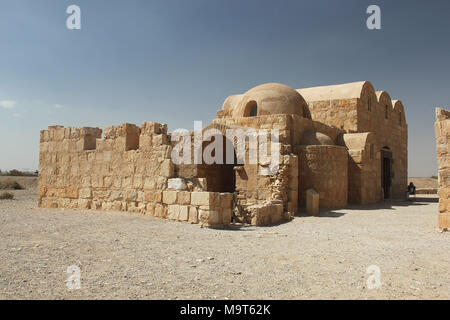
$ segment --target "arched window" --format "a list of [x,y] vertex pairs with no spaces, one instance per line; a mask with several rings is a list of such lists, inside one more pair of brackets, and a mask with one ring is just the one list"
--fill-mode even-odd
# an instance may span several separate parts
[[399,125],[401,128],[402,124],[402,114],[403,113],[399,112]]
[[371,111],[371,100],[369,97],[368,102],[368,111]]
[[389,107],[387,104],[385,107],[385,119],[388,119],[389,117]]
[[246,117],[253,117],[258,115],[258,110],[256,101],[252,100],[253,101],[249,101],[246,105],[244,115]]

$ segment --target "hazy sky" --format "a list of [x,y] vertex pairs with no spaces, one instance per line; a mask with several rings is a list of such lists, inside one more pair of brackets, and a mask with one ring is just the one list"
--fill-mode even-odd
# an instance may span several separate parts
[[[193,129],[193,120],[201,120],[206,124],[213,119],[228,95],[244,92],[254,86],[266,82],[280,82],[296,88],[369,80],[377,90],[387,89],[392,98],[404,101],[409,129],[409,176],[434,176],[437,170],[434,135],[434,108],[450,106],[450,1],[396,1],[335,0],[331,1],[195,0],[122,1],[80,0],[1,0],[0,9],[0,169],[36,169],[38,164],[39,130],[55,124],[70,126],[95,126],[116,125],[126,122],[141,124],[144,120],[168,123],[170,132],[179,127]],[[382,30],[368,30],[366,26],[366,9],[371,3],[381,6]],[[81,30],[67,30],[66,25],[66,8],[72,4],[81,6]]]

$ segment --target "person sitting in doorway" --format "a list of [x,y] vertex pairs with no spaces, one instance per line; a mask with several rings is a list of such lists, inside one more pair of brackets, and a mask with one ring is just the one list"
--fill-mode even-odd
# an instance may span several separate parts
[[414,196],[415,199],[416,193],[416,188],[414,184],[412,183],[414,182],[410,182],[410,183],[407,188],[407,192],[406,196],[407,200],[410,200],[410,197],[413,196]]

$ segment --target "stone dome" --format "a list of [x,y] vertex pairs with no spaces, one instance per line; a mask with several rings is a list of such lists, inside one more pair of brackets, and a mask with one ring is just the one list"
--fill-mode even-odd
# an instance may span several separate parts
[[303,110],[308,108],[307,104],[301,95],[297,91],[290,87],[279,83],[268,83],[257,86],[251,89],[242,95],[240,100],[235,107],[233,111],[233,117],[259,116],[263,115],[280,114],[295,114],[303,117]]
[[331,138],[323,133],[311,131],[305,131],[300,141],[301,146],[302,145],[334,145],[334,144]]

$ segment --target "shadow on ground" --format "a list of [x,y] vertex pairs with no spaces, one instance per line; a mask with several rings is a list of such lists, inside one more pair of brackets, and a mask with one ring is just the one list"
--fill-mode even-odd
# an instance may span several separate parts
[[321,208],[319,215],[315,216],[311,216],[305,212],[305,208],[301,208],[299,213],[295,216],[302,217],[307,217],[338,218],[344,216],[347,212],[339,210],[344,210],[348,209],[353,210],[396,210],[395,206],[396,207],[423,206],[429,205],[431,203],[438,203],[438,196],[430,196],[426,197],[417,197],[410,200],[399,200],[391,199],[381,202],[373,204],[363,205],[353,205],[351,204],[341,209],[335,209]]
[[[349,205],[342,209],[335,209],[321,208],[319,215],[312,216],[306,213],[305,208],[301,208],[294,217],[303,217],[326,218],[339,218],[349,213],[344,211],[345,209],[353,210],[396,210],[396,207],[423,206],[438,202],[438,197],[434,196],[422,197],[417,197],[410,200],[401,200],[389,199],[379,203],[364,205]],[[256,227],[248,224],[238,223],[232,223],[230,226],[222,230],[235,231],[254,231]],[[274,225],[264,226],[268,228],[275,227],[290,221],[283,221]]]

